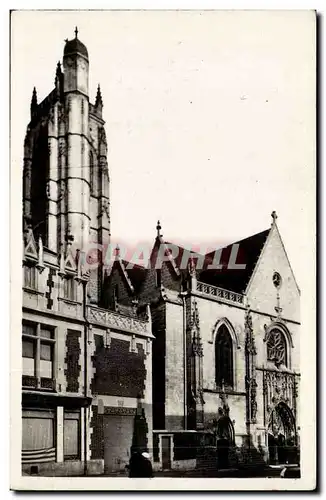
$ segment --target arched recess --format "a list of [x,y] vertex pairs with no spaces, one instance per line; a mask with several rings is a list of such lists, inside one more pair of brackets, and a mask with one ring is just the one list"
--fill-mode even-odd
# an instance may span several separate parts
[[292,411],[287,404],[281,401],[275,405],[270,414],[268,426],[268,437],[269,461],[271,464],[282,463],[296,463],[297,458],[297,434],[295,418]]
[[292,336],[290,332],[287,327],[283,323],[278,321],[274,321],[269,325],[264,325],[265,332],[264,339],[264,343],[268,344],[267,343],[273,331],[280,331],[283,336],[285,341],[286,347],[286,353],[287,359],[285,364],[290,370],[291,366],[291,351],[294,347]]
[[239,339],[237,334],[233,326],[229,320],[225,317],[218,319],[215,324],[212,333],[212,337],[209,342],[214,345],[214,377],[215,387],[219,388],[220,384],[217,383],[218,374],[217,373],[217,356],[216,341],[218,333],[225,329],[227,330],[231,340],[232,346],[232,359],[231,363],[232,371],[232,383],[228,384],[224,383],[234,390],[238,389],[237,388],[237,365],[236,352],[240,347]]
[[225,386],[233,389],[235,380],[234,373],[234,348],[231,336],[228,329],[225,324],[222,324],[217,331],[214,348],[215,354],[215,380],[216,388],[221,388]]
[[241,347],[240,346],[239,337],[233,326],[229,320],[225,317],[218,319],[213,328],[211,339],[210,338],[209,343],[214,344],[215,342],[216,335],[220,327],[224,324],[227,328],[232,339],[233,345],[235,349],[240,349]]
[[230,467],[230,451],[234,445],[235,440],[235,436],[233,424],[228,416],[223,416],[217,420],[216,437],[216,453],[218,468],[221,469],[226,469]]
[[234,427],[232,423],[232,422],[228,416],[222,416],[217,420],[216,429],[216,434],[219,439],[220,439],[224,438],[228,440],[230,445],[234,445],[235,439],[235,434]]

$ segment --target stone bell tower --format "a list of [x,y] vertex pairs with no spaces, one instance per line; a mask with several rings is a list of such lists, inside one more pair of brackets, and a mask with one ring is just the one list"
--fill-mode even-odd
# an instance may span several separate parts
[[68,235],[73,237],[74,244],[81,249],[85,249],[88,243],[90,228],[90,216],[89,212],[90,198],[89,145],[88,135],[89,115],[88,80],[89,70],[88,52],[86,48],[77,37],[77,27],[74,39],[67,41],[64,50],[63,65],[64,75],[63,96],[66,114],[66,144],[67,148],[66,159],[66,199],[67,203],[66,210],[66,231]]
[[[76,27],[74,39],[65,41],[62,69],[59,61],[57,65],[53,91],[38,105],[36,89],[34,87],[31,104],[31,120],[28,126],[24,146],[23,203],[24,227],[32,230],[35,238],[42,238],[45,253],[49,251],[58,256],[58,262],[64,262],[72,250],[83,250],[86,254],[99,245],[108,245],[110,237],[110,217],[109,178],[107,160],[107,143],[102,114],[103,104],[100,88],[98,87],[95,104],[91,104],[89,98],[89,61],[87,47],[78,39],[78,31]],[[97,269],[92,271],[92,277],[89,289],[91,300],[95,303],[99,301],[103,274],[103,259],[99,259]]]

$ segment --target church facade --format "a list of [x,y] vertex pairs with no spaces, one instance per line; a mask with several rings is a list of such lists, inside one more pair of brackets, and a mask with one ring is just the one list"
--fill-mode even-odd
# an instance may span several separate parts
[[[300,380],[300,294],[277,225],[277,216],[273,211],[271,228],[203,256],[164,240],[159,223],[148,263],[141,265],[125,261],[117,248],[109,265],[103,257],[104,249],[110,246],[110,195],[102,96],[99,87],[94,104],[90,103],[88,89],[89,63],[88,53],[76,30],[75,38],[65,43],[62,66],[58,63],[53,91],[39,104],[35,88],[31,103],[31,117],[24,144],[23,199],[23,243],[22,418],[23,424],[22,465],[23,473],[53,475],[92,474],[124,470],[134,449],[149,450],[155,469],[224,468],[246,464],[299,462],[300,425],[299,412]],[[93,246],[93,256],[86,250]]]
[[[198,466],[202,459],[204,467],[216,467],[216,458],[220,468],[243,465],[276,464],[298,462],[300,425],[299,416],[299,391],[300,379],[299,356],[299,291],[286,254],[276,222],[276,214],[273,213],[272,226],[268,229],[206,256],[186,253],[185,249],[177,247],[177,258],[164,261],[160,274],[160,289],[155,296],[152,290],[145,298],[152,297],[152,329],[155,339],[153,346],[153,407],[154,455],[163,467]],[[164,245],[169,248],[171,256],[176,247],[167,242],[158,234],[154,247]],[[198,455],[198,441],[206,449],[202,457]],[[234,248],[237,255],[236,264],[230,265]],[[155,282],[149,277],[144,289]],[[180,265],[189,259],[187,271]],[[212,456],[208,460],[210,447]],[[166,359],[160,359],[163,352]]]

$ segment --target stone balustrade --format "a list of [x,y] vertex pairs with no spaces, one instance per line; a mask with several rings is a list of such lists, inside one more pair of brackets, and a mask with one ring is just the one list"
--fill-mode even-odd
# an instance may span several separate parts
[[143,319],[127,316],[111,311],[92,306],[87,306],[87,318],[90,323],[94,323],[98,324],[107,328],[126,331],[136,334],[140,335],[151,336],[151,325],[149,321]]
[[196,284],[196,291],[205,294],[210,295],[217,298],[227,302],[237,303],[244,306],[244,295],[218,287],[200,282],[198,281]]

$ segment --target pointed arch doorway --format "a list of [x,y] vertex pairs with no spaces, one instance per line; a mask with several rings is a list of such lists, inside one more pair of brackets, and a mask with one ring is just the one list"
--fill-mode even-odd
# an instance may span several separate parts
[[268,438],[269,460],[269,464],[278,464],[295,463],[296,461],[297,450],[296,446],[297,442],[295,419],[291,410],[285,403],[280,402],[273,409],[270,416],[268,428]]

